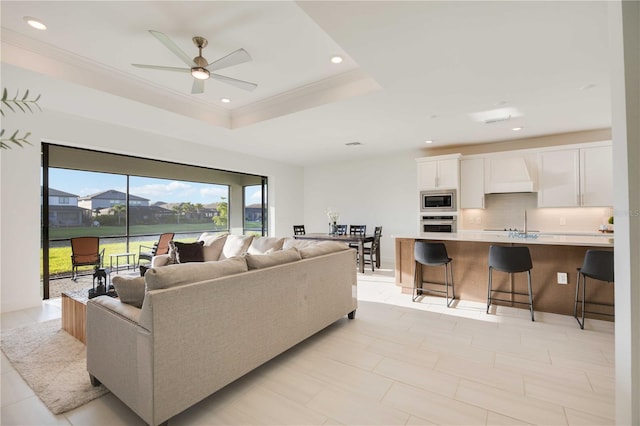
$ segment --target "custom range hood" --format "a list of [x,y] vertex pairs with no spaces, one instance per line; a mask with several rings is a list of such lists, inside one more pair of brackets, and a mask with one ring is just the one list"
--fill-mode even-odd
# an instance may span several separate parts
[[537,192],[537,175],[534,160],[526,158],[523,156],[512,156],[506,157],[487,158],[485,164],[485,193],[489,194],[494,193],[506,193]]

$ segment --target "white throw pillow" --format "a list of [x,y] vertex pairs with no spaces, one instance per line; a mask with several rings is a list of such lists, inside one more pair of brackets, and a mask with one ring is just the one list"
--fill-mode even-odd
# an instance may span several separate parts
[[284,238],[272,237],[254,237],[249,248],[247,252],[252,255],[259,254],[263,254],[275,251],[281,251],[284,243]]
[[206,262],[211,261],[215,261],[219,260],[228,235],[229,234],[219,234],[203,233],[198,239],[198,241],[203,241],[204,243],[203,251],[204,261]]
[[253,235],[246,236],[244,235],[228,235],[225,242],[222,252],[219,259],[222,260],[236,256],[239,256],[246,253],[253,239]]

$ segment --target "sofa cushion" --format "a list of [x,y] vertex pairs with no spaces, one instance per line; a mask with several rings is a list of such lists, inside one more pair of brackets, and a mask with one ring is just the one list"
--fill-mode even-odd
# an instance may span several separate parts
[[294,262],[300,260],[301,258],[299,251],[295,248],[290,248],[292,249],[275,251],[267,254],[249,254],[245,257],[247,264],[249,270],[265,268],[282,264]]
[[205,232],[197,239],[204,242],[203,252],[204,262],[215,261],[219,260],[228,235],[229,234],[220,234],[210,233]]
[[248,271],[246,260],[242,257],[234,257],[221,261],[170,265],[160,268],[153,268],[147,271],[144,278],[146,283],[146,290],[148,291],[179,286],[186,284],[240,273]]
[[300,249],[305,247],[309,247],[314,246],[320,242],[316,240],[307,240],[297,239],[290,237],[286,237],[283,244],[283,251],[293,247]]
[[253,239],[253,235],[246,236],[244,235],[228,235],[223,248],[220,258],[220,260],[242,255],[242,254],[246,253]]
[[129,304],[123,303],[121,299],[115,298],[109,296],[103,295],[91,299],[91,302],[101,305],[107,309],[116,313],[136,323],[140,323],[141,316],[143,311],[139,308]]
[[174,242],[177,263],[202,262],[204,261],[203,252],[203,241],[197,241],[199,242],[189,243]]
[[127,277],[118,275],[111,279],[121,302],[127,304],[140,308],[141,308],[144,300],[145,292],[145,279],[142,277]]
[[331,241],[321,241],[316,244],[312,246],[300,248],[300,254],[303,259],[319,256],[331,253],[345,250],[349,249],[348,244],[339,242]]
[[265,254],[269,252],[278,251],[283,249],[284,238],[272,237],[254,237],[248,249],[248,253],[253,255],[258,254]]

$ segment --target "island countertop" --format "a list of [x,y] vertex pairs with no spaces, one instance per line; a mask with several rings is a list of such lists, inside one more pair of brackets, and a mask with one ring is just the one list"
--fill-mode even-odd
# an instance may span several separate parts
[[575,234],[562,234],[535,232],[524,234],[524,233],[505,231],[460,231],[456,233],[440,233],[436,232],[415,234],[416,235],[397,235],[393,238],[401,239],[452,241],[479,242],[511,244],[540,245],[581,246],[588,247],[605,247],[612,248],[614,245],[614,237],[610,234],[597,235],[587,234],[583,235]]

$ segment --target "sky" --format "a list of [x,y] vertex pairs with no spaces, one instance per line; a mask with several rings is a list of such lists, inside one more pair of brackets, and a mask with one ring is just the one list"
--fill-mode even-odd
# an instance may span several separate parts
[[[160,201],[169,203],[176,202],[186,202],[206,204],[221,201],[221,197],[228,197],[228,187],[224,185],[207,184],[192,182],[139,177],[131,176],[130,181],[130,194],[151,200],[150,204]],[[49,168],[49,187],[76,195],[81,197],[112,189],[124,192],[126,191],[126,177],[123,175]],[[260,186],[249,189],[247,204],[261,203],[261,193]]]

